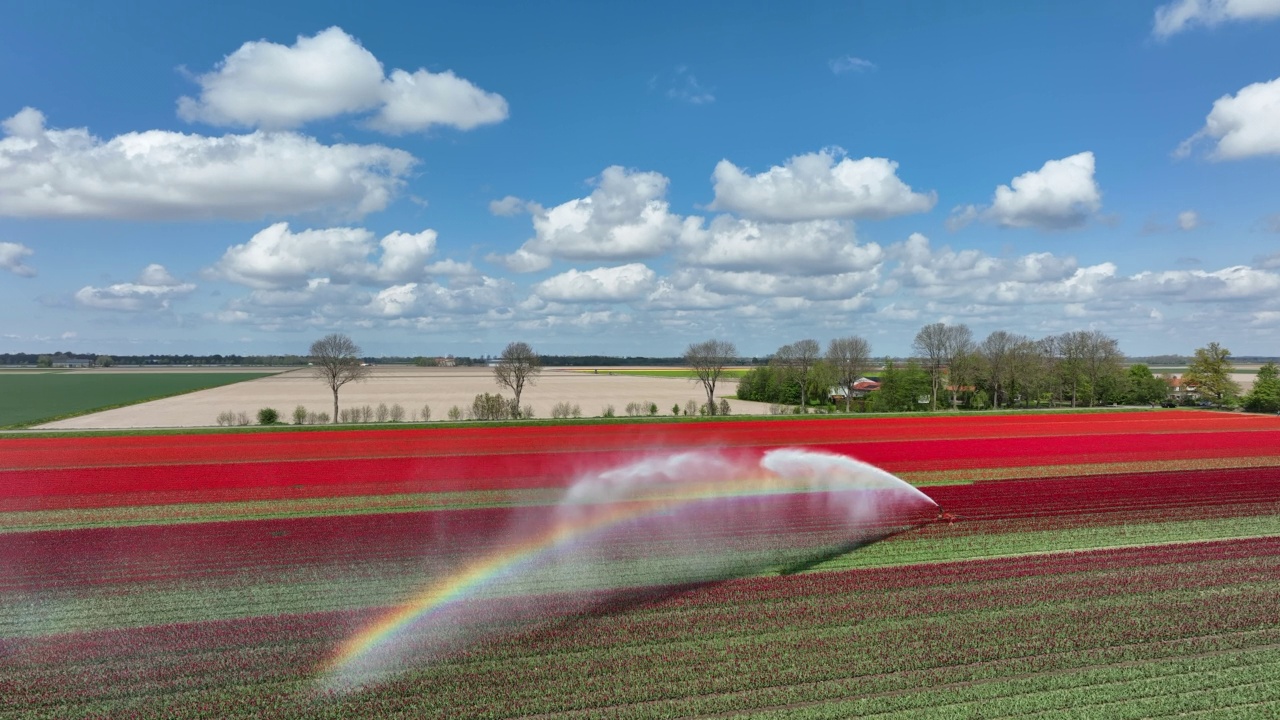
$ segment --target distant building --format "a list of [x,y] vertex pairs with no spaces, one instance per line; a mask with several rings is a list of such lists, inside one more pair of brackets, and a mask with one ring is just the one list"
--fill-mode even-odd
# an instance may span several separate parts
[[435,358],[436,366],[439,367],[452,367],[456,366],[456,359],[451,355]]
[[853,383],[852,388],[848,388],[843,385],[838,385],[834,386],[829,389],[829,396],[833,402],[839,402],[845,400],[846,397],[857,399],[866,398],[871,392],[879,389],[881,384],[878,381],[863,377]]
[[1175,402],[1180,403],[1187,401],[1194,401],[1200,399],[1200,394],[1197,386],[1186,383],[1182,377],[1174,375],[1164,378],[1168,388],[1167,397]]
[[51,366],[55,368],[86,368],[94,366],[94,360],[70,358],[68,359],[55,359]]

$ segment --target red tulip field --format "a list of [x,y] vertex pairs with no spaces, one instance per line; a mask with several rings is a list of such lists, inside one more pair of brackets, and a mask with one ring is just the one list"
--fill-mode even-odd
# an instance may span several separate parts
[[730,718],[1275,717],[1280,704],[1280,417],[1172,409],[1168,411],[588,424],[0,438],[0,718]]

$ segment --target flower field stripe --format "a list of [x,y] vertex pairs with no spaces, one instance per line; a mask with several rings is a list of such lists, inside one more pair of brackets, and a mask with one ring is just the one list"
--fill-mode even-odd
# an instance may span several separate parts
[[[865,713],[972,701],[1017,702],[1055,692],[1158,678],[1201,688],[1214,687],[1219,674],[1270,668],[1280,644],[1280,615],[1264,598],[1277,587],[1279,538],[944,564],[913,572],[878,569],[733,581],[611,615],[584,618],[579,623],[526,633],[428,668],[392,686],[315,704],[305,674],[367,611],[268,617],[55,636],[43,641],[12,640],[0,660],[0,715],[7,717],[369,717],[391,714],[474,718],[548,713],[565,718],[601,715],[636,718],[758,711],[800,702],[840,708],[852,698]],[[184,689],[178,696],[160,691],[164,687]]]
[[[1280,425],[1275,416],[1177,410],[1112,413],[1034,413],[745,421],[385,428],[274,433],[0,438],[0,718],[7,720],[440,717],[647,720],[652,717],[877,718],[966,717],[1280,717]],[[754,462],[781,444],[866,460],[915,481],[956,520],[931,522],[818,563],[767,562],[776,546],[826,549],[848,535],[847,518],[750,472],[736,490],[656,491],[575,512],[557,510],[569,486],[585,476],[685,447],[713,448],[735,462]],[[712,556],[759,574],[700,585],[690,573]],[[463,619],[468,643],[441,641],[437,620]],[[738,502],[768,522],[742,524],[713,509]],[[668,521],[689,527],[689,535],[653,531]],[[555,573],[521,573],[547,556]]]
[[769,446],[886,441],[1186,433],[1202,435],[1236,431],[1280,431],[1280,418],[1249,414],[1175,410],[1129,413],[1050,413],[999,415],[817,418],[794,420],[711,421],[671,424],[617,422],[597,425],[381,429],[330,431],[63,438],[7,436],[0,439],[0,468],[19,469],[241,462],[310,459],[419,457],[423,456],[624,450],[640,446],[671,449],[713,446]]
[[[640,459],[647,454],[633,450],[522,453],[365,459],[334,459],[255,462],[0,470],[0,512],[50,510],[79,507],[227,501],[231,499],[281,499],[331,496],[513,490],[565,487],[585,473]],[[1004,468],[1055,463],[1072,467],[1097,463],[1137,462],[1153,456],[1190,463],[1227,457],[1237,464],[1249,458],[1273,458],[1280,441],[1280,431],[1219,432],[1210,443],[1196,433],[1124,436],[1106,435],[968,440],[897,441],[809,445],[813,449],[851,456],[895,472],[929,472],[943,468]],[[760,457],[769,445],[732,447],[732,453],[745,457]],[[137,493],[154,493],[151,501]]]

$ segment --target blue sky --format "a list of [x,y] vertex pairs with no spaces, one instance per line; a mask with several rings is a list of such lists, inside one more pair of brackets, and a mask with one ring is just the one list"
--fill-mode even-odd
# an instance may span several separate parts
[[1077,329],[1102,329],[1131,354],[1184,353],[1215,339],[1241,355],[1280,352],[1280,0],[1179,0],[1173,2],[977,3],[476,3],[411,7],[390,3],[256,3],[6,4],[0,39],[0,296],[5,312],[0,348],[11,351],[292,353],[331,330],[349,333],[369,354],[492,354],[517,338],[546,353],[676,355],[691,341],[719,336],[758,356],[796,339],[863,335],[877,354],[905,355],[918,328],[929,322],[967,323],[979,338],[998,328],[1037,337]]

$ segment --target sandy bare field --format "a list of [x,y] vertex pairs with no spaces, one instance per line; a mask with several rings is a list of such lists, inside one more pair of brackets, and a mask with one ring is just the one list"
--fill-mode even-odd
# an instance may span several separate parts
[[[332,396],[326,384],[304,368],[231,385],[59,421],[40,426],[47,429],[96,429],[156,427],[190,427],[215,425],[218,413],[243,411],[254,417],[261,407],[273,407],[288,421],[297,404],[312,410],[332,412]],[[701,385],[688,379],[611,375],[603,368],[596,374],[575,369],[546,368],[533,386],[525,386],[521,404],[532,405],[536,417],[548,418],[556,402],[578,403],[584,416],[599,416],[610,403],[618,416],[624,416],[629,402],[655,402],[661,414],[670,415],[673,403],[683,407],[688,400],[706,401]],[[369,380],[344,386],[340,393],[341,407],[401,403],[409,420],[426,404],[430,406],[432,420],[445,420],[450,406],[469,408],[475,395],[487,392],[512,397],[510,391],[497,385],[489,368],[375,367]],[[736,381],[722,380],[717,389],[717,398],[728,397],[733,414],[768,414],[768,404],[735,400]]]

